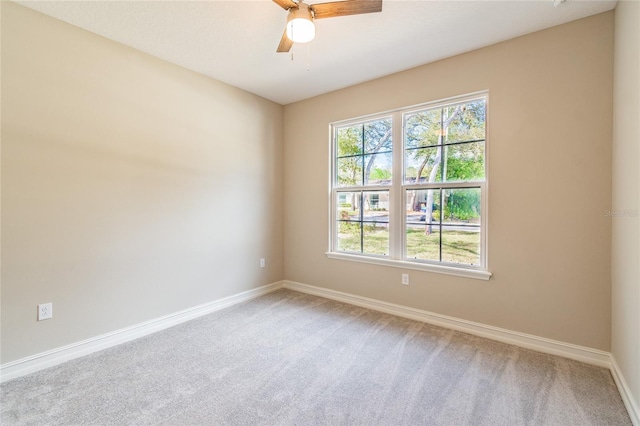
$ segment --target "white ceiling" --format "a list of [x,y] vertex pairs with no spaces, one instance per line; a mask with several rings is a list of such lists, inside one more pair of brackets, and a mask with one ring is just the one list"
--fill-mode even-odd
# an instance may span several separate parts
[[[28,1],[16,1],[30,8],[189,69],[235,86],[282,104],[294,102],[509,39],[521,35],[612,9],[616,6],[617,0],[570,0],[555,8],[552,0],[464,1],[442,0],[384,0],[382,13],[369,14],[326,19],[316,21],[316,39],[307,45],[294,45],[291,54],[275,52],[284,28],[287,13],[270,0],[147,1]],[[322,1],[308,0],[311,5]]]

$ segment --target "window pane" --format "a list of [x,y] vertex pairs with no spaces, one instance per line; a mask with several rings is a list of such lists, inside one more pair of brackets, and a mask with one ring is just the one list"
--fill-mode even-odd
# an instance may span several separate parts
[[360,123],[359,125],[338,128],[336,136],[337,157],[339,157],[362,154],[363,132],[363,127]]
[[469,265],[480,265],[480,244],[481,238],[480,227],[473,226],[469,227],[453,226],[443,225],[442,230],[442,262],[458,263]]
[[439,226],[437,225],[431,227],[431,232],[428,232],[428,228],[423,225],[407,224],[406,231],[406,258],[423,260],[440,261],[440,233]]
[[375,121],[364,124],[364,145],[365,153],[370,154],[378,153],[379,152],[392,151],[392,123],[391,118],[386,118],[384,119]]
[[409,150],[405,151],[405,183],[414,183],[441,182],[442,178],[441,167],[441,157],[442,147],[436,147],[434,148],[428,148]]
[[365,185],[391,185],[392,171],[392,153],[382,153],[384,154],[366,155],[364,156],[365,176]]
[[357,156],[355,157],[337,158],[337,181],[338,186],[349,186],[362,185],[362,172],[363,156]]
[[360,221],[360,192],[337,192],[337,214],[336,216],[337,220],[349,220]]
[[441,190],[437,189],[430,190],[410,190],[406,191],[406,237],[405,246],[406,248],[405,257],[411,259],[431,260],[440,261],[440,230],[439,226],[440,216],[440,206]]
[[446,143],[460,142],[476,140],[484,140],[486,133],[485,129],[486,123],[486,103],[484,99],[453,106],[445,109],[445,114],[450,115],[456,113],[455,117],[451,121],[446,132],[447,136]]
[[456,188],[445,190],[444,198],[443,202],[444,206],[444,211],[443,222],[447,224],[460,225],[479,225],[481,218],[481,188]]
[[441,108],[434,109],[410,114],[405,117],[405,148],[414,148],[435,145],[439,144],[439,137],[441,134]]
[[389,191],[365,191],[363,195],[364,201],[363,221],[374,222],[380,222],[389,223]]
[[363,196],[363,253],[370,254],[389,255],[389,230],[388,226],[389,218],[389,191],[364,191]]
[[467,143],[455,145],[445,146],[445,162],[443,166],[445,170],[446,180],[450,182],[461,181],[481,181],[485,179],[484,148],[484,142],[478,142],[474,143]]
[[[406,190],[406,223],[418,224],[437,223],[440,221],[440,216],[441,190],[437,189],[432,189],[428,190]],[[426,220],[429,216],[430,220]]]
[[387,223],[373,223],[365,222],[363,225],[363,253],[368,254],[389,255],[389,231]]
[[361,252],[361,222],[338,221],[337,226],[337,238],[336,249],[340,251]]

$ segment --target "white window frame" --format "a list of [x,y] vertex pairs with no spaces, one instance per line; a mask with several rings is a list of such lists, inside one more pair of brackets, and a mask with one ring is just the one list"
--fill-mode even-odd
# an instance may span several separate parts
[[[413,106],[331,123],[329,127],[330,164],[329,199],[329,248],[326,254],[328,258],[360,262],[406,269],[432,272],[484,280],[488,280],[491,276],[488,267],[487,249],[488,245],[488,195],[489,169],[488,165],[489,135],[489,95],[487,90]],[[486,101],[485,142],[485,180],[477,182],[446,182],[406,184],[404,180],[404,127],[406,115],[427,109],[436,108],[476,100],[482,98]],[[480,265],[463,265],[404,258],[405,248],[406,222],[404,214],[406,190],[443,189],[448,188],[480,188],[481,193],[480,252]],[[337,128],[378,120],[388,117],[392,118],[393,162],[391,186],[369,185],[341,187],[337,186],[336,135]],[[389,190],[389,255],[359,254],[336,251],[337,207],[337,193],[344,191],[370,191],[373,190]]]

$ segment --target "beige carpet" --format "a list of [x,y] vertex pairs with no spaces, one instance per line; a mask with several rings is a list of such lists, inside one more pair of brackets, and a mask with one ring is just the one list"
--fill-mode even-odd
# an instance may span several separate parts
[[143,338],[6,383],[1,386],[1,420],[3,425],[258,425],[630,425],[630,420],[608,370],[349,305],[291,291],[282,290]]

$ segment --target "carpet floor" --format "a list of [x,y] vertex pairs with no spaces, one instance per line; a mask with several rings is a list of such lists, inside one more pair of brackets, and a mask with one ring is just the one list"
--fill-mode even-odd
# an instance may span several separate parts
[[171,328],[64,364],[7,382],[0,387],[1,423],[5,425],[438,425],[631,425],[629,418],[609,370],[342,303],[287,290],[278,291]]

